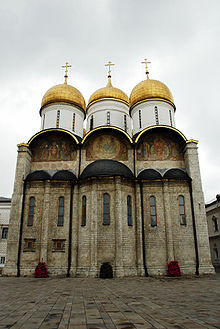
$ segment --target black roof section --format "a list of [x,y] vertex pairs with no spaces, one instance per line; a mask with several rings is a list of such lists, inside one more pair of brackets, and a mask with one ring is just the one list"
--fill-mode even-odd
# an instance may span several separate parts
[[76,178],[75,174],[72,172],[68,170],[59,170],[61,171],[57,171],[52,177],[52,180],[64,180],[68,181],[71,180],[75,180]]
[[131,170],[124,164],[120,162],[112,160],[106,160],[108,159],[104,160],[98,160],[88,165],[83,171],[80,177],[81,179],[92,177],[103,177],[120,176],[128,178],[134,178],[134,176]]

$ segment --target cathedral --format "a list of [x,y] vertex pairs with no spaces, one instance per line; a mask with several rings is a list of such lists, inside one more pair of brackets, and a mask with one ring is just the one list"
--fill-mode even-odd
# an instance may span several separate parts
[[146,79],[135,85],[129,97],[120,89],[113,86],[111,80],[111,62],[108,63],[108,79],[106,87],[97,90],[90,97],[87,105],[80,91],[67,83],[67,62],[64,83],[52,87],[43,96],[40,110],[41,130],[32,136],[29,141],[18,145],[17,165],[12,199],[6,263],[4,276],[32,276],[38,262],[46,262],[50,276],[85,277],[101,277],[106,270],[110,271],[114,277],[159,275],[167,275],[167,266],[170,261],[177,261],[183,275],[206,274],[215,273],[211,264],[205,208],[199,166],[197,140],[189,140],[175,126],[175,106],[172,94],[165,84],[157,80],[150,79],[146,59]]

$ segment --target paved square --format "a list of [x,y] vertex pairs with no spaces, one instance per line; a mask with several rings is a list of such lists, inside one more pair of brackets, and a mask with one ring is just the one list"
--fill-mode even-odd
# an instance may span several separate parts
[[99,279],[65,278],[56,279],[12,278],[0,277],[0,328],[25,329],[49,328],[93,329],[106,328],[110,329],[151,328],[220,328],[220,275],[211,277],[184,279],[175,279],[165,278],[161,279],[149,278]]

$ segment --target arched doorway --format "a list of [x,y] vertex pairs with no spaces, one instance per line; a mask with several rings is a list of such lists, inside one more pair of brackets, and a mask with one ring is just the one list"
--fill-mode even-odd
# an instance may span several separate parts
[[105,262],[107,263],[103,263],[100,268],[100,278],[106,279],[107,278],[113,278],[113,270],[111,265],[109,264],[111,263]]

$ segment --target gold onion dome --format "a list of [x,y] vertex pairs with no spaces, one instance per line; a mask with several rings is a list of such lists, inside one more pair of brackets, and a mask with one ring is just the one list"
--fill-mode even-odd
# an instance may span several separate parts
[[173,97],[168,87],[163,83],[157,80],[152,80],[148,78],[147,79],[137,84],[133,89],[130,95],[129,103],[131,108],[137,104],[143,102],[147,100],[161,100],[165,101],[169,103],[175,108]]
[[59,103],[61,102],[70,104],[75,105],[81,108],[85,111],[86,107],[86,104],[84,99],[80,91],[74,87],[65,83],[64,84],[60,84],[53,87],[48,90],[43,97],[42,101],[41,106],[42,107],[49,104],[55,103]]
[[107,86],[103,88],[99,89],[92,94],[89,100],[88,105],[89,106],[94,103],[99,101],[107,99],[111,99],[123,102],[124,103],[129,104],[129,100],[127,95],[121,90],[112,86],[111,80],[109,76]]

